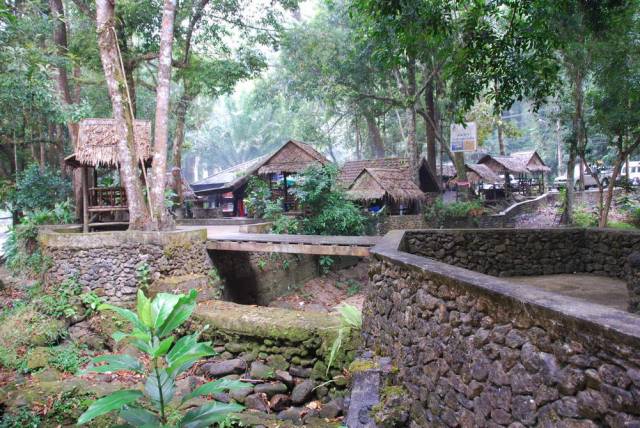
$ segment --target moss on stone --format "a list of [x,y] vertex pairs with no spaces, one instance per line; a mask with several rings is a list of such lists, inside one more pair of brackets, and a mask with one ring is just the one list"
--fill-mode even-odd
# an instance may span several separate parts
[[355,360],[350,364],[348,369],[350,373],[356,373],[371,370],[378,368],[377,364],[371,360]]

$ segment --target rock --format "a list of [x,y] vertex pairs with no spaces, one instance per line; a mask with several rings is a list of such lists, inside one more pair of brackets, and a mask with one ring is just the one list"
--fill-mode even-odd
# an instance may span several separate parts
[[269,405],[272,411],[279,412],[286,409],[291,404],[291,400],[289,396],[285,394],[276,394],[269,400]]
[[253,386],[248,386],[250,387],[245,387],[233,390],[229,394],[232,399],[240,403],[244,403],[247,396],[252,393],[254,389]]
[[106,346],[105,340],[94,332],[90,327],[89,323],[85,321],[73,325],[68,328],[69,338],[77,344],[84,345],[93,350],[104,350]]
[[288,372],[283,370],[276,370],[275,373],[276,379],[288,385],[292,385],[293,383],[293,379],[292,375]]
[[46,367],[51,357],[50,349],[47,347],[36,347],[31,349],[27,355],[26,362],[26,368],[31,371]]
[[271,383],[267,383],[259,384],[254,387],[254,392],[259,393],[263,393],[270,397],[276,394],[286,393],[288,389],[286,385],[280,382],[273,382]]
[[342,411],[342,404],[336,400],[333,400],[323,405],[318,415],[323,418],[333,419],[339,416]]
[[208,363],[204,364],[201,369],[202,373],[214,378],[215,378],[231,374],[236,374],[245,372],[247,368],[247,363],[242,359],[237,358],[223,361]]
[[256,379],[266,379],[266,380],[275,378],[275,370],[272,368],[259,361],[254,361],[251,365],[250,374],[251,378]]
[[291,421],[295,424],[301,424],[303,415],[306,409],[298,407],[291,407],[278,413],[278,419]]
[[311,368],[307,368],[296,366],[291,366],[289,369],[289,373],[293,376],[301,378],[308,378],[311,376],[312,370]]
[[269,404],[266,398],[266,395],[262,394],[252,394],[247,396],[246,396],[244,400],[244,404],[247,408],[257,410],[263,412],[269,412]]
[[305,380],[294,387],[291,395],[291,399],[293,404],[301,404],[307,401],[311,396],[315,387],[315,382],[309,380]]
[[288,369],[290,365],[287,361],[282,355],[277,354],[275,355],[270,355],[267,359],[266,361],[267,365],[277,370],[286,370]]

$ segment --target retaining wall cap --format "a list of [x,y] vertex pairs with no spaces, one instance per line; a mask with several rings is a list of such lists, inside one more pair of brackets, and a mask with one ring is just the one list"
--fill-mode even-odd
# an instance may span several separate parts
[[289,340],[295,342],[301,342],[316,336],[321,336],[328,340],[332,340],[336,336],[340,323],[339,315],[316,312],[305,312],[278,308],[249,306],[220,301],[208,301],[198,305],[195,312],[195,316],[200,319],[203,324],[208,324],[213,328],[224,332],[246,336]]
[[127,243],[165,245],[172,243],[187,242],[205,242],[207,238],[207,229],[196,229],[194,230],[181,230],[156,232],[138,231],[117,231],[82,233],[60,233],[59,231],[43,230],[39,232],[38,239],[40,244],[45,247],[54,248],[68,248],[89,249],[94,248],[117,247]]
[[[411,254],[403,251],[406,247],[404,243],[405,231],[395,229],[386,235],[369,251],[373,256],[410,269],[424,272],[445,279],[449,279],[449,283],[465,288],[469,291],[500,299],[505,299],[505,304],[519,304],[525,306],[523,310],[530,311],[532,315],[558,319],[567,327],[573,329],[578,333],[591,331],[615,341],[623,342],[635,346],[640,346],[640,317],[620,310],[543,290],[524,284],[515,284],[498,278],[440,262],[433,259]],[[509,231],[514,234],[514,229],[496,229]],[[554,231],[563,231],[568,229],[547,229]],[[428,232],[437,232],[440,230],[428,230]],[[527,229],[517,229],[518,233]],[[542,229],[531,229],[538,231]]]

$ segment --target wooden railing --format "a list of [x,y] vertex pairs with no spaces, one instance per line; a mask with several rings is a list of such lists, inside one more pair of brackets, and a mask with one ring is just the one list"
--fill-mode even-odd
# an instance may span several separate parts
[[120,210],[127,209],[127,200],[124,188],[120,187],[97,187],[93,188],[89,188],[89,211],[99,211]]

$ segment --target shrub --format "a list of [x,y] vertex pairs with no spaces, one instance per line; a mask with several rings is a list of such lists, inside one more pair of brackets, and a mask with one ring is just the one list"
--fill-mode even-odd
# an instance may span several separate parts
[[31,212],[41,210],[52,210],[56,204],[67,199],[70,195],[71,189],[70,181],[62,177],[59,172],[46,168],[42,172],[38,164],[33,163],[21,172],[17,174],[15,187],[9,191],[4,200],[4,207],[12,211],[27,212]]
[[447,219],[466,217],[476,217],[482,215],[484,211],[484,209],[481,202],[477,200],[454,202],[449,204],[444,204],[443,199],[439,197],[430,205],[424,208],[424,213],[425,221],[430,224],[437,226],[443,226]]
[[79,370],[81,366],[88,362],[88,358],[82,355],[81,351],[77,345],[72,344],[68,346],[58,346],[50,349],[51,357],[49,360],[49,364],[60,371],[75,374]]
[[265,215],[267,204],[270,200],[270,191],[268,183],[256,176],[252,176],[249,180],[247,184],[246,196],[244,202],[249,216],[255,218],[261,218]]
[[354,203],[346,199],[343,190],[336,185],[336,181],[338,174],[337,166],[331,164],[320,167],[310,167],[301,174],[297,183],[293,190],[304,209],[309,211],[310,215],[302,219],[302,230],[305,234],[328,235],[362,235],[365,230],[365,218]]
[[584,205],[579,205],[574,208],[573,217],[573,222],[576,226],[583,227],[596,227],[598,224],[598,218],[597,214],[593,212],[588,210]]
[[[172,333],[188,319],[195,308],[197,292],[192,289],[189,295],[177,295],[160,293],[151,301],[139,289],[136,309],[137,313],[113,305],[102,305],[100,309],[114,311],[133,325],[131,334],[116,332],[113,336],[116,341],[126,339],[147,357],[139,360],[129,355],[105,355],[94,358],[88,370],[101,373],[119,371],[131,371],[144,375],[146,379],[144,391],[134,389],[117,391],[94,402],[78,419],[78,424],[84,424],[99,416],[115,411],[128,423],[133,426],[167,426],[169,405],[174,398],[176,377],[190,368],[200,358],[216,354],[209,342],[198,342],[199,332],[181,337],[176,341]],[[192,428],[207,427],[216,423],[221,424],[227,421],[230,413],[243,410],[243,406],[234,403],[228,404],[212,401],[179,415],[177,426],[187,426]],[[246,387],[247,383],[226,379],[219,380],[202,385],[182,398],[180,406],[192,398],[209,395]],[[150,365],[145,366],[144,362],[150,360]]]
[[265,208],[264,218],[272,222],[272,232],[278,234],[296,234],[299,229],[299,221],[293,217],[285,215],[282,207],[283,203],[281,198],[275,201],[267,201]]

